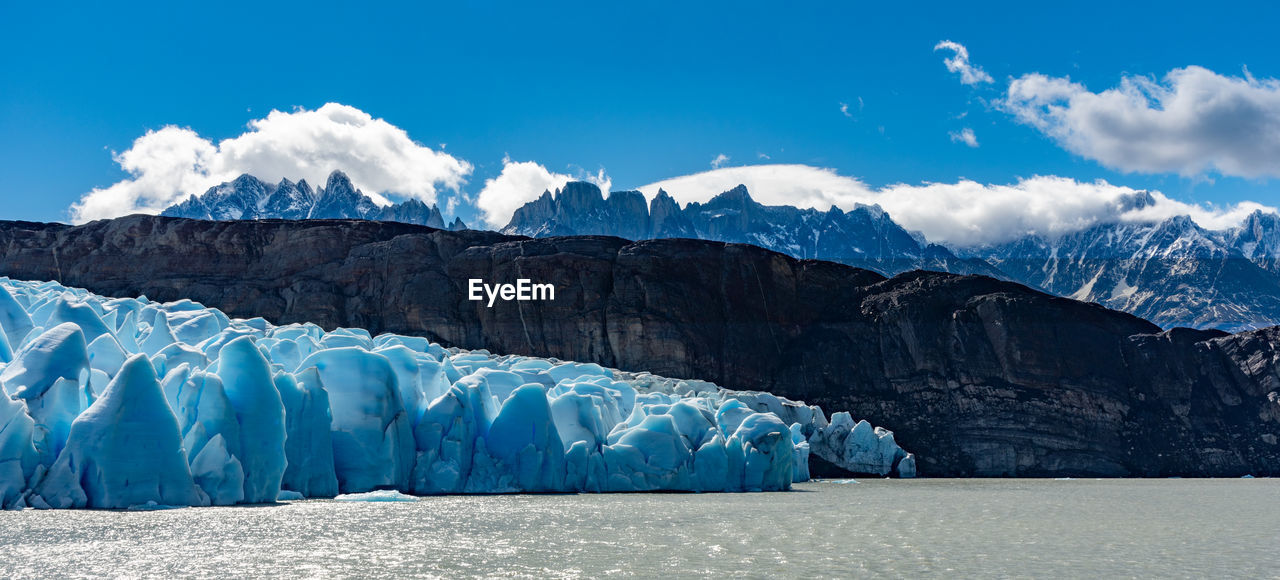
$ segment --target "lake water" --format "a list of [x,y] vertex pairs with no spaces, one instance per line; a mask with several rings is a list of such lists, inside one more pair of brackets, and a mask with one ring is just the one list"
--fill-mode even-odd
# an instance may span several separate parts
[[649,494],[433,497],[405,503],[374,503],[313,500],[261,507],[197,508],[144,512],[34,511],[0,513],[0,577],[132,576],[233,577],[260,576],[314,577],[497,576],[558,577],[835,577],[889,575],[1080,577],[1276,577],[1280,572],[1280,480],[920,480],[805,483],[792,492],[759,494]]

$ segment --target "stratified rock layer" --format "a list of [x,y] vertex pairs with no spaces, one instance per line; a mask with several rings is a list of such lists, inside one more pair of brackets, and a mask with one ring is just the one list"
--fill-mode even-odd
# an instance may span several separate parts
[[[765,390],[832,409],[845,409],[894,431],[898,444],[918,452],[920,475],[1259,475],[1280,473],[1280,328],[1233,334],[1161,329],[1136,317],[983,277],[913,272],[887,279],[872,272],[825,262],[797,260],[751,246],[680,239],[633,242],[606,237],[528,239],[485,232],[449,232],[401,224],[339,220],[224,222],[134,216],[78,226],[0,222],[0,276],[54,280],[109,295],[145,295],[162,301],[188,297],[236,316],[262,316],[276,323],[312,321],[327,327],[350,326],[422,336],[455,346],[596,362],[610,367],[708,379],[729,388]],[[523,278],[556,285],[555,301],[497,302],[492,308],[466,298],[471,277],[497,284]]]

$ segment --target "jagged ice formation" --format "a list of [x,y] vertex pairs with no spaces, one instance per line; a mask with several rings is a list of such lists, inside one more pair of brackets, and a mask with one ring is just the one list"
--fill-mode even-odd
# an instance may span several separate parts
[[419,495],[452,493],[784,490],[809,477],[809,453],[854,473],[914,476],[914,458],[895,443],[892,433],[837,412],[829,421],[821,409],[764,393],[725,390],[710,383],[611,370],[598,365],[443,348],[422,338],[344,329],[327,332],[311,323],[275,326],[262,319],[237,320],[188,300],[159,304],[145,299],[108,299],[52,282],[0,280],[0,504],[7,508],[126,508],[143,505],[225,505],[387,490]]

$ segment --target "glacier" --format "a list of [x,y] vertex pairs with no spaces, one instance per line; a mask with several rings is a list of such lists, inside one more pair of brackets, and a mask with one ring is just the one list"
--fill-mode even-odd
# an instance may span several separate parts
[[328,332],[313,324],[273,325],[262,319],[236,319],[188,300],[160,303],[145,298],[108,298],[58,283],[0,279],[0,506],[7,508],[130,508],[250,504],[309,498],[378,498],[467,493],[684,491],[693,492],[777,491],[809,479],[811,455],[858,474],[914,477],[915,457],[896,444],[892,433],[839,411],[828,418],[823,409],[763,392],[735,391],[707,382],[610,369],[594,364],[442,347],[423,338],[340,328]]

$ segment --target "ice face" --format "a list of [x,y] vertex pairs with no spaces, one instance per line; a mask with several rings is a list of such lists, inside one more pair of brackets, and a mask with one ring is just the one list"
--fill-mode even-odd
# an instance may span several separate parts
[[81,507],[121,509],[153,501],[157,504],[187,506],[207,503],[207,498],[198,489],[193,481],[175,419],[168,406],[149,360],[141,354],[130,357],[99,399],[73,422],[66,447],[35,489],[30,501],[32,505],[59,508]]
[[380,487],[406,488],[413,465],[415,447],[410,421],[402,403],[396,374],[387,358],[356,346],[339,346],[314,353],[300,364],[300,373],[314,368],[317,372],[319,386],[328,392],[332,414],[332,436],[334,460],[339,489],[343,493],[357,493],[371,491]]
[[891,433],[837,412],[829,422],[821,409],[764,393],[731,391],[706,382],[621,372],[596,365],[444,348],[419,337],[372,335],[358,328],[326,331],[312,324],[274,326],[261,319],[236,320],[192,302],[157,303],[144,299],[107,299],[56,284],[0,280],[0,506],[125,508],[149,505],[225,505],[350,494],[417,495],[450,493],[786,490],[793,481],[807,481],[810,453],[856,473],[914,475],[916,460],[897,445]]

